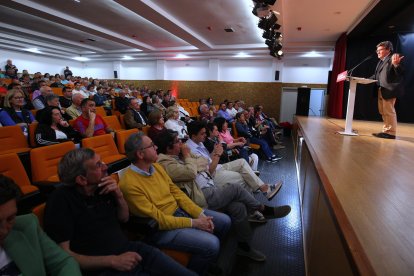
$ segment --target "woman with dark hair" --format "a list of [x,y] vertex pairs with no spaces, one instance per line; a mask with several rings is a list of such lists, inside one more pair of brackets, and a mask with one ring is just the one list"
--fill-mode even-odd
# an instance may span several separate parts
[[152,103],[151,101],[151,97],[149,96],[144,96],[143,99],[143,101],[140,107],[140,110],[148,117],[149,115],[155,108]]
[[49,145],[56,144],[68,141],[72,141],[76,144],[80,142],[81,136],[78,132],[71,127],[68,122],[63,119],[59,108],[54,106],[47,106],[44,110],[37,127],[35,131],[35,140],[38,146],[45,146]]
[[28,124],[32,123],[35,119],[32,113],[28,110],[23,108],[25,104],[23,92],[17,89],[9,90],[5,97],[4,102],[4,108],[0,112],[0,122],[2,126],[11,126],[18,125],[21,127],[24,134],[27,136]]
[[167,130],[164,125],[164,119],[161,111],[156,109],[157,110],[152,111],[148,116],[148,125],[149,123],[150,127],[148,130],[148,137],[150,137],[156,145],[156,143],[160,136],[164,135]]
[[206,101],[207,106],[209,107],[214,105],[214,104],[213,100],[210,96]]

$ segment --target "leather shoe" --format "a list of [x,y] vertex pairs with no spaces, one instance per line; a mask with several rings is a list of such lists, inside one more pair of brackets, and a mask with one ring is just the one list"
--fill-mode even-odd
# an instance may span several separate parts
[[396,137],[397,136],[386,133],[383,132],[379,133],[373,133],[372,135],[379,138],[390,139],[396,139]]

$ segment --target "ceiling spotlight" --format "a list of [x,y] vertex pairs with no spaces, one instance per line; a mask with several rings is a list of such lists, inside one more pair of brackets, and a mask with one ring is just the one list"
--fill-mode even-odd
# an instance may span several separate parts
[[268,16],[269,12],[270,12],[268,7],[269,6],[263,3],[256,3],[255,7],[253,8],[252,13],[256,16],[260,17],[260,18]]
[[259,3],[263,3],[269,5],[274,5],[276,1],[277,0],[253,0],[254,2]]

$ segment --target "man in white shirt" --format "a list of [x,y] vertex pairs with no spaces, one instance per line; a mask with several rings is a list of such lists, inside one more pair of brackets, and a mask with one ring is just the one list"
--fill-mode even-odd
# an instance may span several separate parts
[[222,145],[220,144],[215,145],[215,150],[210,154],[203,144],[203,143],[206,138],[206,128],[204,122],[194,121],[188,125],[188,129],[189,139],[186,143],[190,149],[192,154],[196,156],[202,156],[209,160],[209,172],[213,178],[214,182],[218,185],[224,185],[227,183],[231,183],[238,184],[247,189],[254,192],[258,191],[262,192],[265,197],[270,200],[275,196],[280,189],[282,185],[281,181],[274,185],[266,184],[258,177],[256,175],[247,162],[243,159],[239,159],[223,164],[218,164],[219,158],[215,158],[221,148],[222,153]]

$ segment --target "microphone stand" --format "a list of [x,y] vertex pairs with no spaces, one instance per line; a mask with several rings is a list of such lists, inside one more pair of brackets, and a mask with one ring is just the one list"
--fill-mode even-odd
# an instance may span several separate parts
[[351,69],[349,71],[348,76],[352,76],[353,71],[357,68],[362,64],[368,60],[372,59],[374,54],[371,54]]

